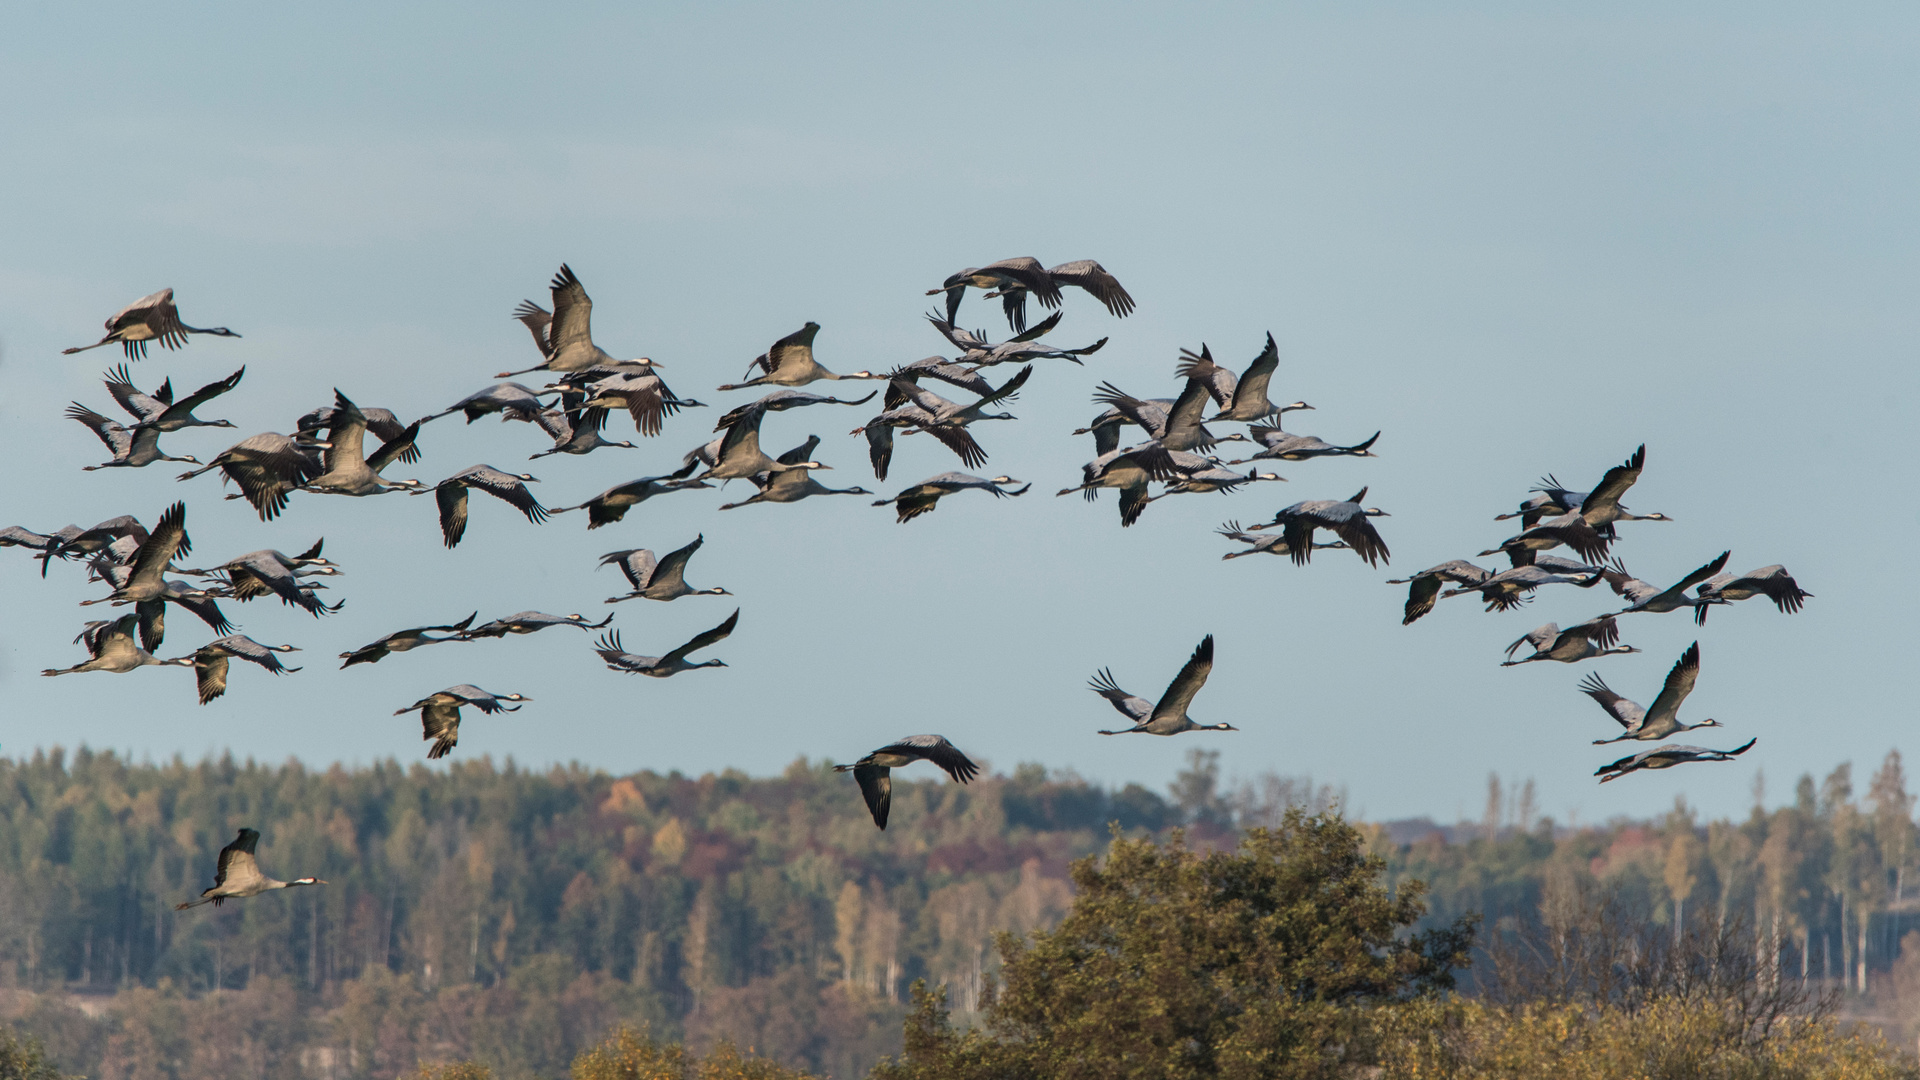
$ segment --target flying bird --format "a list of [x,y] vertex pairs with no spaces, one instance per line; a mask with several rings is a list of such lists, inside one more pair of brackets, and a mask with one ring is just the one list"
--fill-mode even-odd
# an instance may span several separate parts
[[232,634],[211,642],[192,653],[189,658],[196,671],[199,703],[205,705],[226,692],[230,657],[237,657],[253,662],[275,675],[303,670],[299,667],[284,667],[275,654],[301,650],[291,645],[274,646],[264,645],[244,635]]
[[[286,508],[290,494],[327,471],[320,453],[330,447],[330,443],[270,432],[266,432],[245,439],[223,451],[202,467],[179,475],[178,480],[188,480],[215,469],[221,470],[223,484],[230,480],[240,488],[239,496],[245,498],[256,510],[262,522],[273,520]],[[414,448],[409,437],[399,448],[396,455],[404,459],[406,450]]]
[[71,402],[64,416],[87,426],[113,454],[111,460],[102,464],[83,466],[83,471],[94,471],[107,468],[122,467],[140,468],[161,460],[196,465],[202,464],[191,455],[172,456],[165,453],[158,446],[159,430],[151,427],[137,427],[132,429],[77,402]]
[[1670,671],[1659,694],[1648,709],[1613,692],[1597,674],[1590,672],[1578,687],[1610,714],[1624,729],[1623,734],[1613,739],[1594,740],[1595,746],[1628,740],[1659,741],[1681,732],[1699,728],[1725,726],[1710,718],[1695,724],[1685,724],[1678,719],[1677,712],[1693,689],[1699,675],[1699,650],[1697,640],[1682,655]]
[[1278,347],[1269,331],[1264,349],[1241,375],[1236,377],[1233,372],[1216,364],[1204,343],[1200,354],[1182,349],[1185,360],[1177,372],[1182,377],[1199,380],[1208,386],[1221,410],[1210,421],[1258,422],[1290,411],[1311,410],[1312,406],[1301,400],[1286,406],[1275,405],[1269,398],[1269,385],[1279,363]]
[[890,771],[923,760],[930,761],[948,774],[955,781],[965,785],[978,775],[979,767],[942,735],[924,734],[906,737],[872,752],[850,765],[834,765],[835,772],[853,772],[875,824],[883,830],[887,827],[891,798]]
[[[576,372],[607,364],[622,363],[593,343],[591,332],[592,301],[574,272],[564,263],[549,284],[553,309],[550,313],[529,301],[524,301],[511,314],[528,328],[544,358],[541,364],[520,371],[499,373],[496,378],[508,378],[537,371]],[[652,361],[642,358],[627,363],[653,366]]]
[[690,662],[685,658],[692,653],[711,646],[728,637],[736,627],[739,614],[737,610],[718,626],[697,635],[684,644],[661,657],[641,656],[624,652],[618,631],[604,633],[596,644],[596,651],[610,670],[662,678],[697,668],[727,666],[724,661],[717,659],[700,662]]
[[1168,687],[1157,704],[1129,694],[1118,686],[1109,669],[1103,668],[1089,684],[1092,690],[1108,700],[1116,710],[1133,722],[1135,726],[1117,731],[1102,730],[1099,734],[1144,733],[1168,736],[1188,731],[1205,730],[1231,731],[1239,729],[1227,723],[1208,725],[1197,724],[1188,715],[1188,707],[1211,673],[1214,652],[1213,635],[1205,636],[1190,658]]
[[329,422],[327,446],[322,459],[325,471],[298,486],[297,490],[361,497],[401,490],[422,490],[426,486],[416,479],[389,481],[381,475],[382,471],[413,447],[422,421],[416,421],[397,436],[382,443],[371,456],[364,453],[364,439],[369,430],[368,418],[354,404],[336,389],[335,406]]
[[1367,518],[1390,516],[1383,510],[1360,506],[1369,489],[1365,487],[1348,500],[1310,500],[1297,503],[1278,511],[1271,522],[1252,527],[1259,532],[1278,526],[1283,528],[1295,565],[1303,565],[1310,562],[1312,548],[1311,539],[1315,529],[1326,529],[1335,533],[1371,566],[1389,561],[1389,549]]
[[242,602],[270,594],[279,596],[284,605],[300,607],[315,616],[336,611],[344,603],[329,606],[318,600],[313,590],[320,586],[301,582],[300,578],[308,576],[336,576],[342,573],[338,566],[321,556],[323,538],[299,556],[288,556],[278,550],[266,549],[248,553],[206,570],[181,569],[176,572],[184,575],[203,576],[224,575],[230,596]]
[[107,597],[81,602],[84,606],[99,603],[136,603],[165,597],[167,584],[163,576],[171,567],[173,558],[191,553],[191,542],[184,525],[184,502],[176,502],[164,511],[157,525],[138,547],[130,562],[128,575]]
[[874,493],[858,486],[842,489],[829,488],[813,479],[812,471],[832,468],[815,461],[790,462],[782,460],[772,469],[749,478],[756,488],[756,493],[741,501],[721,504],[717,509],[728,510],[758,503],[792,503],[811,496],[841,494],[869,495]]
[[1061,285],[1078,286],[1096,297],[1114,317],[1124,317],[1133,311],[1135,304],[1122,285],[1095,260],[1079,260],[1044,269],[1035,258],[1021,257],[999,261],[980,268],[970,268],[949,276],[939,288],[927,290],[926,296],[946,294],[947,322],[954,323],[965,289],[970,286],[986,290],[986,298],[1000,298],[1011,329],[1018,332],[1026,329],[1025,300],[1029,292],[1048,310],[1062,306]]
[[139,645],[135,639],[139,618],[138,614],[130,614],[115,620],[89,622],[74,642],[84,643],[90,654],[90,660],[66,669],[47,669],[42,671],[43,677],[98,671],[125,673],[143,666],[191,666],[192,658],[160,659]]
[[600,407],[564,409],[557,407],[548,407],[536,416],[535,421],[554,441],[554,447],[529,456],[529,461],[560,453],[583,455],[601,448],[639,448],[629,440],[607,441],[600,433],[604,428],[608,410]]
[[423,417],[418,423],[422,424],[458,412],[464,414],[468,425],[485,415],[499,412],[504,420],[534,421],[546,406],[541,399],[557,391],[536,391],[518,382],[502,382],[467,396],[446,409]]
[[1616,594],[1629,601],[1629,605],[1618,613],[1642,612],[1665,613],[1685,607],[1699,607],[1712,601],[1696,596],[1687,595],[1686,590],[1719,574],[1730,557],[1729,550],[1692,572],[1675,584],[1664,589],[1630,575],[1622,561],[1616,559],[1611,568],[1603,571],[1606,581]]
[[693,541],[659,559],[649,549],[629,549],[607,553],[600,560],[599,566],[617,565],[629,582],[632,590],[626,595],[608,598],[605,602],[610,604],[636,598],[642,598],[666,602],[690,595],[731,595],[725,588],[694,589],[686,584],[684,577],[687,562],[703,545],[705,537],[702,533]]
[[757,410],[761,413],[785,410],[819,404],[833,404],[853,406],[861,405],[872,399],[879,391],[873,391],[858,399],[845,399],[789,389],[775,390],[753,402],[739,406],[721,416],[712,431],[720,432]]
[[1403,610],[1403,625],[1409,625],[1432,610],[1444,585],[1448,583],[1466,587],[1478,586],[1494,575],[1490,571],[1464,560],[1455,559],[1427,569],[1406,579],[1388,579],[1387,584],[1410,584],[1408,597]]
[[[1606,614],[1562,630],[1556,623],[1549,623],[1535,629],[1514,642],[1506,651],[1508,658],[1501,666],[1513,666],[1538,661],[1553,661],[1572,663],[1589,658],[1641,652],[1637,648],[1618,644],[1619,637],[1615,616]],[[1517,660],[1511,658],[1522,645],[1530,645],[1534,650],[1533,654]]]
[[503,500],[522,512],[531,523],[540,524],[547,519],[548,513],[527,488],[525,483],[538,481],[529,474],[509,474],[487,465],[481,464],[470,467],[441,482],[434,488],[445,546],[450,550],[460,543],[468,523],[468,489],[478,489]]
[[769,349],[751,362],[747,371],[749,377],[757,368],[762,374],[737,384],[723,384],[718,389],[726,391],[765,385],[775,385],[791,387],[806,385],[819,380],[850,380],[873,379],[882,377],[865,370],[843,375],[833,373],[816,362],[813,353],[813,342],[821,326],[810,320],[801,329],[778,340]]
[[299,886],[327,884],[324,880],[308,877],[285,881],[274,880],[261,872],[255,859],[255,848],[260,836],[259,832],[250,828],[241,828],[236,839],[220,851],[213,885],[201,893],[199,898],[176,905],[175,910],[184,910],[207,902],[219,907],[226,899],[252,897],[268,891]]
[[1578,511],[1570,511],[1556,517],[1545,520],[1504,541],[1498,547],[1478,553],[1483,557],[1506,551],[1510,553],[1517,549],[1544,551],[1564,544],[1570,547],[1583,559],[1598,561],[1606,557],[1610,540],[1592,527]]
[[1601,777],[1601,784],[1616,779],[1631,772],[1647,769],[1662,769],[1689,762],[1702,761],[1706,762],[1731,760],[1752,747],[1758,739],[1750,739],[1748,743],[1728,752],[1687,745],[1669,745],[1644,750],[1601,767],[1594,775]]
[[423,727],[423,741],[434,742],[427,755],[430,760],[445,757],[457,744],[458,740],[461,706],[472,705],[487,714],[504,711],[518,711],[519,705],[506,705],[502,702],[528,702],[532,699],[517,693],[493,694],[470,684],[461,684],[433,694],[406,708],[394,711],[396,716],[419,709]]
[[[1291,550],[1283,533],[1258,534],[1242,530],[1237,521],[1229,521],[1216,531],[1223,536],[1251,545],[1244,549],[1223,554],[1223,560],[1255,554],[1291,555]],[[1315,543],[1316,548],[1344,548],[1348,546],[1343,540],[1326,543]]]
[[1596,568],[1588,567],[1576,572],[1557,572],[1535,564],[1522,564],[1492,575],[1477,583],[1467,584],[1442,594],[1441,598],[1477,593],[1485,602],[1487,611],[1508,611],[1530,601],[1532,592],[1547,584],[1572,584],[1582,588],[1590,588],[1602,579],[1602,573]]
[[673,491],[712,487],[701,481],[687,479],[700,462],[694,458],[675,473],[641,478],[613,487],[579,505],[568,507],[547,508],[548,515],[552,515],[580,510],[588,510],[588,530],[621,521],[630,509],[650,498]]
[[501,638],[509,634],[522,635],[534,633],[550,627],[565,625],[577,627],[584,630],[601,629],[610,624],[613,618],[611,614],[604,620],[598,623],[588,622],[584,615],[576,614],[561,616],[534,611],[523,611],[510,616],[495,620],[462,633],[463,640],[476,640],[488,638]]
[[106,335],[95,344],[64,349],[63,354],[69,355],[118,342],[129,360],[144,359],[147,342],[156,341],[169,350],[181,348],[191,334],[201,334],[237,338],[242,336],[224,327],[201,328],[188,326],[180,321],[172,288],[166,288],[133,302],[105,321]]
[[1637,482],[1645,464],[1646,448],[1642,443],[1626,462],[1609,470],[1593,490],[1580,498],[1579,513],[1588,524],[1612,537],[1612,524],[1621,521],[1671,521],[1665,514],[1634,515],[1619,505],[1619,498]]
[[1129,527],[1137,521],[1149,502],[1148,486],[1151,481],[1169,481],[1182,475],[1185,471],[1168,450],[1157,442],[1150,441],[1129,448],[1112,450],[1083,465],[1083,484],[1058,491],[1057,497],[1080,491],[1088,501],[1093,501],[1102,487],[1118,489],[1120,517],[1123,527]]
[[1704,602],[1695,607],[1695,622],[1703,623],[1712,604],[1736,602],[1759,595],[1766,595],[1782,613],[1794,613],[1800,610],[1805,599],[1812,598],[1813,594],[1803,591],[1782,565],[1776,564],[1741,575],[1719,574],[1699,584],[1695,591]]
[[[1344,446],[1329,443],[1315,436],[1291,434],[1282,430],[1277,421],[1272,424],[1255,424],[1248,429],[1251,440],[1260,444],[1263,449],[1247,458],[1234,461],[1230,464],[1243,464],[1257,460],[1303,461],[1314,458],[1336,456],[1377,457],[1370,449],[1382,434],[1378,431],[1361,443]],[[1297,403],[1278,411],[1287,411],[1299,406]]]
[[[477,611],[457,623],[417,627],[392,633],[351,652],[339,654],[343,660],[342,669],[356,664],[377,662],[389,654],[404,652],[424,645],[465,640],[459,635],[468,628],[477,616]],[[450,636],[433,637],[428,635],[437,631]]]
[[892,498],[878,500],[871,504],[877,507],[892,505],[897,512],[897,522],[902,524],[935,509],[941,497],[965,490],[985,490],[1000,498],[1024,494],[1032,485],[1028,483],[1014,490],[1006,490],[1001,486],[1019,482],[1005,475],[988,479],[961,472],[946,472],[929,478],[905,489]]

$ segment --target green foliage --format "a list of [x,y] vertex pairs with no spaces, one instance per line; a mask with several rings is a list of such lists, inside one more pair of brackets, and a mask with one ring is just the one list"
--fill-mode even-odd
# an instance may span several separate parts
[[23,1036],[4,1026],[0,1026],[0,1080],[63,1080],[63,1075],[52,1065],[39,1042],[30,1036]]
[[1426,1002],[1382,1010],[1374,1017],[1379,1080],[1645,1080],[1914,1080],[1920,1073],[1911,1057],[1893,1052],[1876,1034],[1842,1030],[1830,1020],[1783,1021],[1765,1041],[1746,1042],[1738,1018],[1718,1010],[1668,999],[1634,1011],[1566,1005],[1525,1006],[1506,1010],[1474,1002]]
[[[778,1060],[849,1077],[898,1047],[906,986],[918,976],[978,987],[990,967],[993,930],[1040,928],[1066,911],[1068,862],[1102,846],[1109,820],[1157,826],[1173,814],[1164,800],[1137,788],[1121,794],[1030,768],[1016,780],[897,779],[894,830],[875,830],[851,780],[820,763],[797,762],[781,776],[609,774],[576,767],[532,772],[471,758],[442,771],[388,763],[321,771],[232,760],[132,765],[115,754],[84,751],[0,760],[0,983],[26,992],[0,1000],[0,1017],[35,1033],[69,1072],[178,1079],[238,1075],[304,1078],[302,1059],[398,1077],[425,1061],[474,1058],[506,1077],[554,1074],[621,1024],[644,1026],[703,1050],[728,1037]],[[218,851],[243,824],[259,829],[262,868],[281,879],[313,874],[330,884],[177,913],[172,906],[208,885]],[[275,1018],[250,1028],[234,1019],[237,1009]],[[68,989],[86,995],[88,1014],[69,1004]]]
[[918,987],[903,1061],[880,1067],[876,1080],[1030,1077],[1054,1080],[1312,1077],[1338,1074],[1342,1047],[1362,1033],[1369,1006],[1446,990],[1472,942],[1472,921],[1407,935],[1424,911],[1417,882],[1391,895],[1379,884],[1384,861],[1365,852],[1363,835],[1334,814],[1308,815],[1296,808],[1275,828],[1249,830],[1236,851],[1195,852],[1177,831],[1166,845],[1116,837],[1103,863],[1084,858],[1072,868],[1078,895],[1071,913],[1055,930],[1035,933],[1030,943],[1008,934],[1000,939],[1006,988],[985,1007],[985,1029],[958,1033],[947,1018],[942,997]]
[[731,1042],[722,1041],[702,1059],[677,1043],[661,1044],[650,1037],[623,1028],[607,1041],[577,1057],[570,1073],[572,1080],[813,1080],[809,1074],[748,1053],[743,1055]]
[[493,1080],[493,1072],[486,1066],[477,1062],[467,1061],[442,1064],[423,1064],[413,1073],[408,1076],[405,1080]]
[[[479,757],[440,771],[392,763],[321,771],[224,759],[142,765],[87,750],[0,760],[0,986],[0,1020],[37,1037],[57,1069],[86,1075],[184,1080],[241,1075],[291,1080],[319,1072],[403,1076],[424,1061],[476,1059],[505,1080],[552,1075],[625,1023],[706,1051],[729,1038],[772,1060],[846,1078],[901,1047],[902,993],[916,978],[944,987],[954,1029],[917,1012],[908,1040],[951,1041],[947,1059],[963,1061],[968,1027],[986,1022],[1000,965],[993,933],[1047,931],[1070,910],[1069,863],[1106,847],[1108,823],[1151,836],[1184,822],[1192,849],[1232,845],[1253,825],[1283,827],[1285,806],[1330,807],[1338,794],[1298,777],[1229,778],[1208,754],[1193,755],[1167,798],[1134,785],[1115,792],[1033,766],[968,785],[897,778],[893,830],[874,830],[849,779],[803,760],[775,778],[602,773],[579,767],[530,772]],[[1895,969],[1897,934],[1910,927],[1920,860],[1903,766],[1893,755],[1860,784],[1846,767],[1792,785],[1793,802],[1734,821],[1699,822],[1684,806],[1658,820],[1569,829],[1535,821],[1525,799],[1471,828],[1357,825],[1365,849],[1385,859],[1384,886],[1427,907],[1417,930],[1445,929],[1484,911],[1488,942],[1516,942],[1566,921],[1570,898],[1591,885],[1673,940],[1743,922],[1765,940],[1750,965],[1826,991],[1851,986],[1842,1013],[1880,1017],[1903,1046],[1920,1033],[1920,989],[1881,996],[1920,978]],[[172,905],[206,887],[216,853],[242,823],[262,829],[261,863],[279,877],[313,874],[332,884],[175,914]],[[1314,1000],[1262,1007],[1317,1039]],[[1065,956],[1101,943],[1095,934],[1067,935],[1048,947]],[[1154,1020],[1169,1032],[1213,1020],[1174,1009]],[[1169,929],[1166,957],[1213,946]],[[1480,962],[1461,979],[1476,994],[1498,965]],[[1008,1010],[1004,1023],[1055,1024],[1043,1009],[1033,1018]],[[1046,986],[1087,996],[1070,971]],[[1152,907],[1119,891],[1097,903]]]

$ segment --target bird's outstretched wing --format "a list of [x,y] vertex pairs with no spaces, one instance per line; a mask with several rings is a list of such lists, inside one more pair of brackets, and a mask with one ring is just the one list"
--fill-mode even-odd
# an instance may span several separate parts
[[885,830],[889,816],[891,796],[890,770],[885,766],[857,765],[851,769],[860,788],[874,822],[880,829]]
[[662,664],[671,664],[676,661],[681,660],[692,653],[713,645],[728,637],[736,627],[740,611],[737,610],[719,625],[695,636],[685,644],[661,658]]
[[1600,483],[1582,500],[1581,513],[1591,525],[1597,516],[1616,507],[1620,498],[1637,482],[1645,463],[1645,445],[1641,444],[1626,462],[1607,471]]
[[550,295],[553,306],[553,313],[546,332],[547,342],[546,355],[555,356],[570,349],[591,347],[591,321],[592,302],[583,285],[567,264],[563,264],[550,283]]
[[897,753],[918,754],[945,771],[953,780],[965,784],[978,775],[979,767],[942,735],[926,734],[906,737],[876,751],[876,754]]
[[420,428],[420,422],[416,421],[404,429],[397,435],[381,444],[375,452],[366,459],[366,465],[376,473],[382,472],[386,467],[396,460],[407,458],[410,452],[418,453],[415,445]]
[[548,329],[553,320],[550,312],[530,301],[524,300],[512,311],[512,317],[527,327],[543,357],[550,356],[552,352],[549,342]]
[[1175,718],[1185,715],[1193,699],[1209,677],[1214,657],[1213,635],[1207,634],[1152,710],[1152,716]]
[[1134,302],[1122,285],[1095,260],[1078,260],[1049,268],[1045,274],[1054,281],[1056,298],[1058,285],[1067,284],[1079,286],[1096,297],[1114,317],[1125,317],[1134,310]]
[[1524,644],[1532,646],[1536,653],[1547,648],[1557,639],[1560,633],[1557,623],[1550,623],[1533,630],[1514,642],[1506,649],[1505,654],[1510,657]]
[[1589,673],[1577,687],[1597,703],[1624,728],[1631,730],[1638,727],[1644,718],[1645,713],[1637,704],[1614,693],[1598,674]]
[[1089,683],[1089,688],[1109,701],[1116,710],[1136,724],[1144,722],[1153,713],[1153,704],[1145,699],[1130,694],[1118,686],[1109,668],[1103,668]]
[[1685,699],[1692,691],[1697,681],[1700,659],[1697,640],[1682,655],[1670,671],[1661,691],[1647,711],[1647,723],[1656,723],[1674,718]]

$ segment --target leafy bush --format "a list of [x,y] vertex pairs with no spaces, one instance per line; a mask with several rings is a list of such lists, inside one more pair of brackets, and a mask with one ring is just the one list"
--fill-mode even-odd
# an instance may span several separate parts
[[1374,1032],[1379,1080],[1664,1080],[1908,1080],[1920,1076],[1911,1057],[1894,1053],[1877,1035],[1842,1031],[1830,1019],[1782,1018],[1765,1038],[1749,1041],[1738,1009],[1713,1009],[1669,998],[1643,1002],[1638,1008],[1549,1004],[1502,1007],[1479,1002],[1422,1002],[1379,1011]]
[[62,1074],[51,1064],[39,1042],[31,1037],[17,1034],[10,1028],[0,1025],[0,1080],[63,1080]]
[[943,996],[916,985],[916,1011],[908,1020],[905,1058],[876,1067],[875,1080],[1091,1080],[1340,1076],[1348,1043],[1363,1037],[1371,1007],[1452,988],[1452,969],[1465,963],[1474,930],[1471,920],[1417,934],[1406,933],[1424,914],[1419,882],[1409,882],[1394,896],[1379,883],[1383,861],[1365,853],[1363,836],[1333,812],[1309,815],[1295,807],[1275,829],[1250,829],[1235,852],[1190,850],[1177,831],[1166,846],[1116,835],[1103,865],[1088,857],[1072,867],[1077,896],[1072,911],[1055,930],[1024,939],[1000,936],[1006,989],[985,1001],[985,1029],[960,1033],[951,1026]]
[[660,1044],[647,1035],[624,1028],[606,1042],[578,1056],[571,1069],[572,1080],[811,1080],[810,1074],[785,1067],[770,1060],[740,1053],[731,1043],[721,1042],[702,1060],[677,1043]]

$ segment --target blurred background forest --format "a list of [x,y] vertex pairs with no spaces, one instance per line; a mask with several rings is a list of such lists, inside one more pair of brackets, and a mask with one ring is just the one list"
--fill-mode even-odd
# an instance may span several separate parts
[[[552,1075],[623,1024],[707,1049],[723,1038],[813,1072],[853,1078],[899,1047],[910,982],[947,983],[957,1021],[967,1021],[996,962],[993,933],[1052,927],[1070,908],[1069,861],[1105,849],[1111,823],[1136,836],[1184,827],[1197,845],[1231,845],[1240,829],[1276,823],[1288,806],[1337,806],[1341,793],[1305,778],[1222,779],[1217,753],[1197,751],[1165,795],[1134,785],[1114,791],[1032,765],[963,785],[896,779],[893,829],[875,830],[849,778],[800,760],[778,777],[522,770],[482,759],[435,771],[391,763],[323,771],[221,760],[144,764],[85,750],[0,762],[0,1019],[40,1038],[63,1069],[96,1077],[396,1077],[427,1060],[478,1058],[505,1076]],[[1744,921],[1783,976],[1843,994],[1842,1015],[1880,1026],[1903,1046],[1920,1037],[1920,936],[1914,806],[1897,752],[1867,776],[1844,766],[1798,779],[1790,804],[1768,811],[1760,776],[1746,820],[1701,822],[1682,800],[1653,818],[1571,828],[1538,815],[1534,785],[1491,778],[1480,821],[1402,820],[1361,826],[1396,881],[1428,881],[1431,925],[1481,912],[1483,944],[1547,923],[1598,887],[1658,926]],[[329,885],[175,913],[210,882],[216,853],[243,824],[261,830],[261,866],[276,877],[319,876]]]

